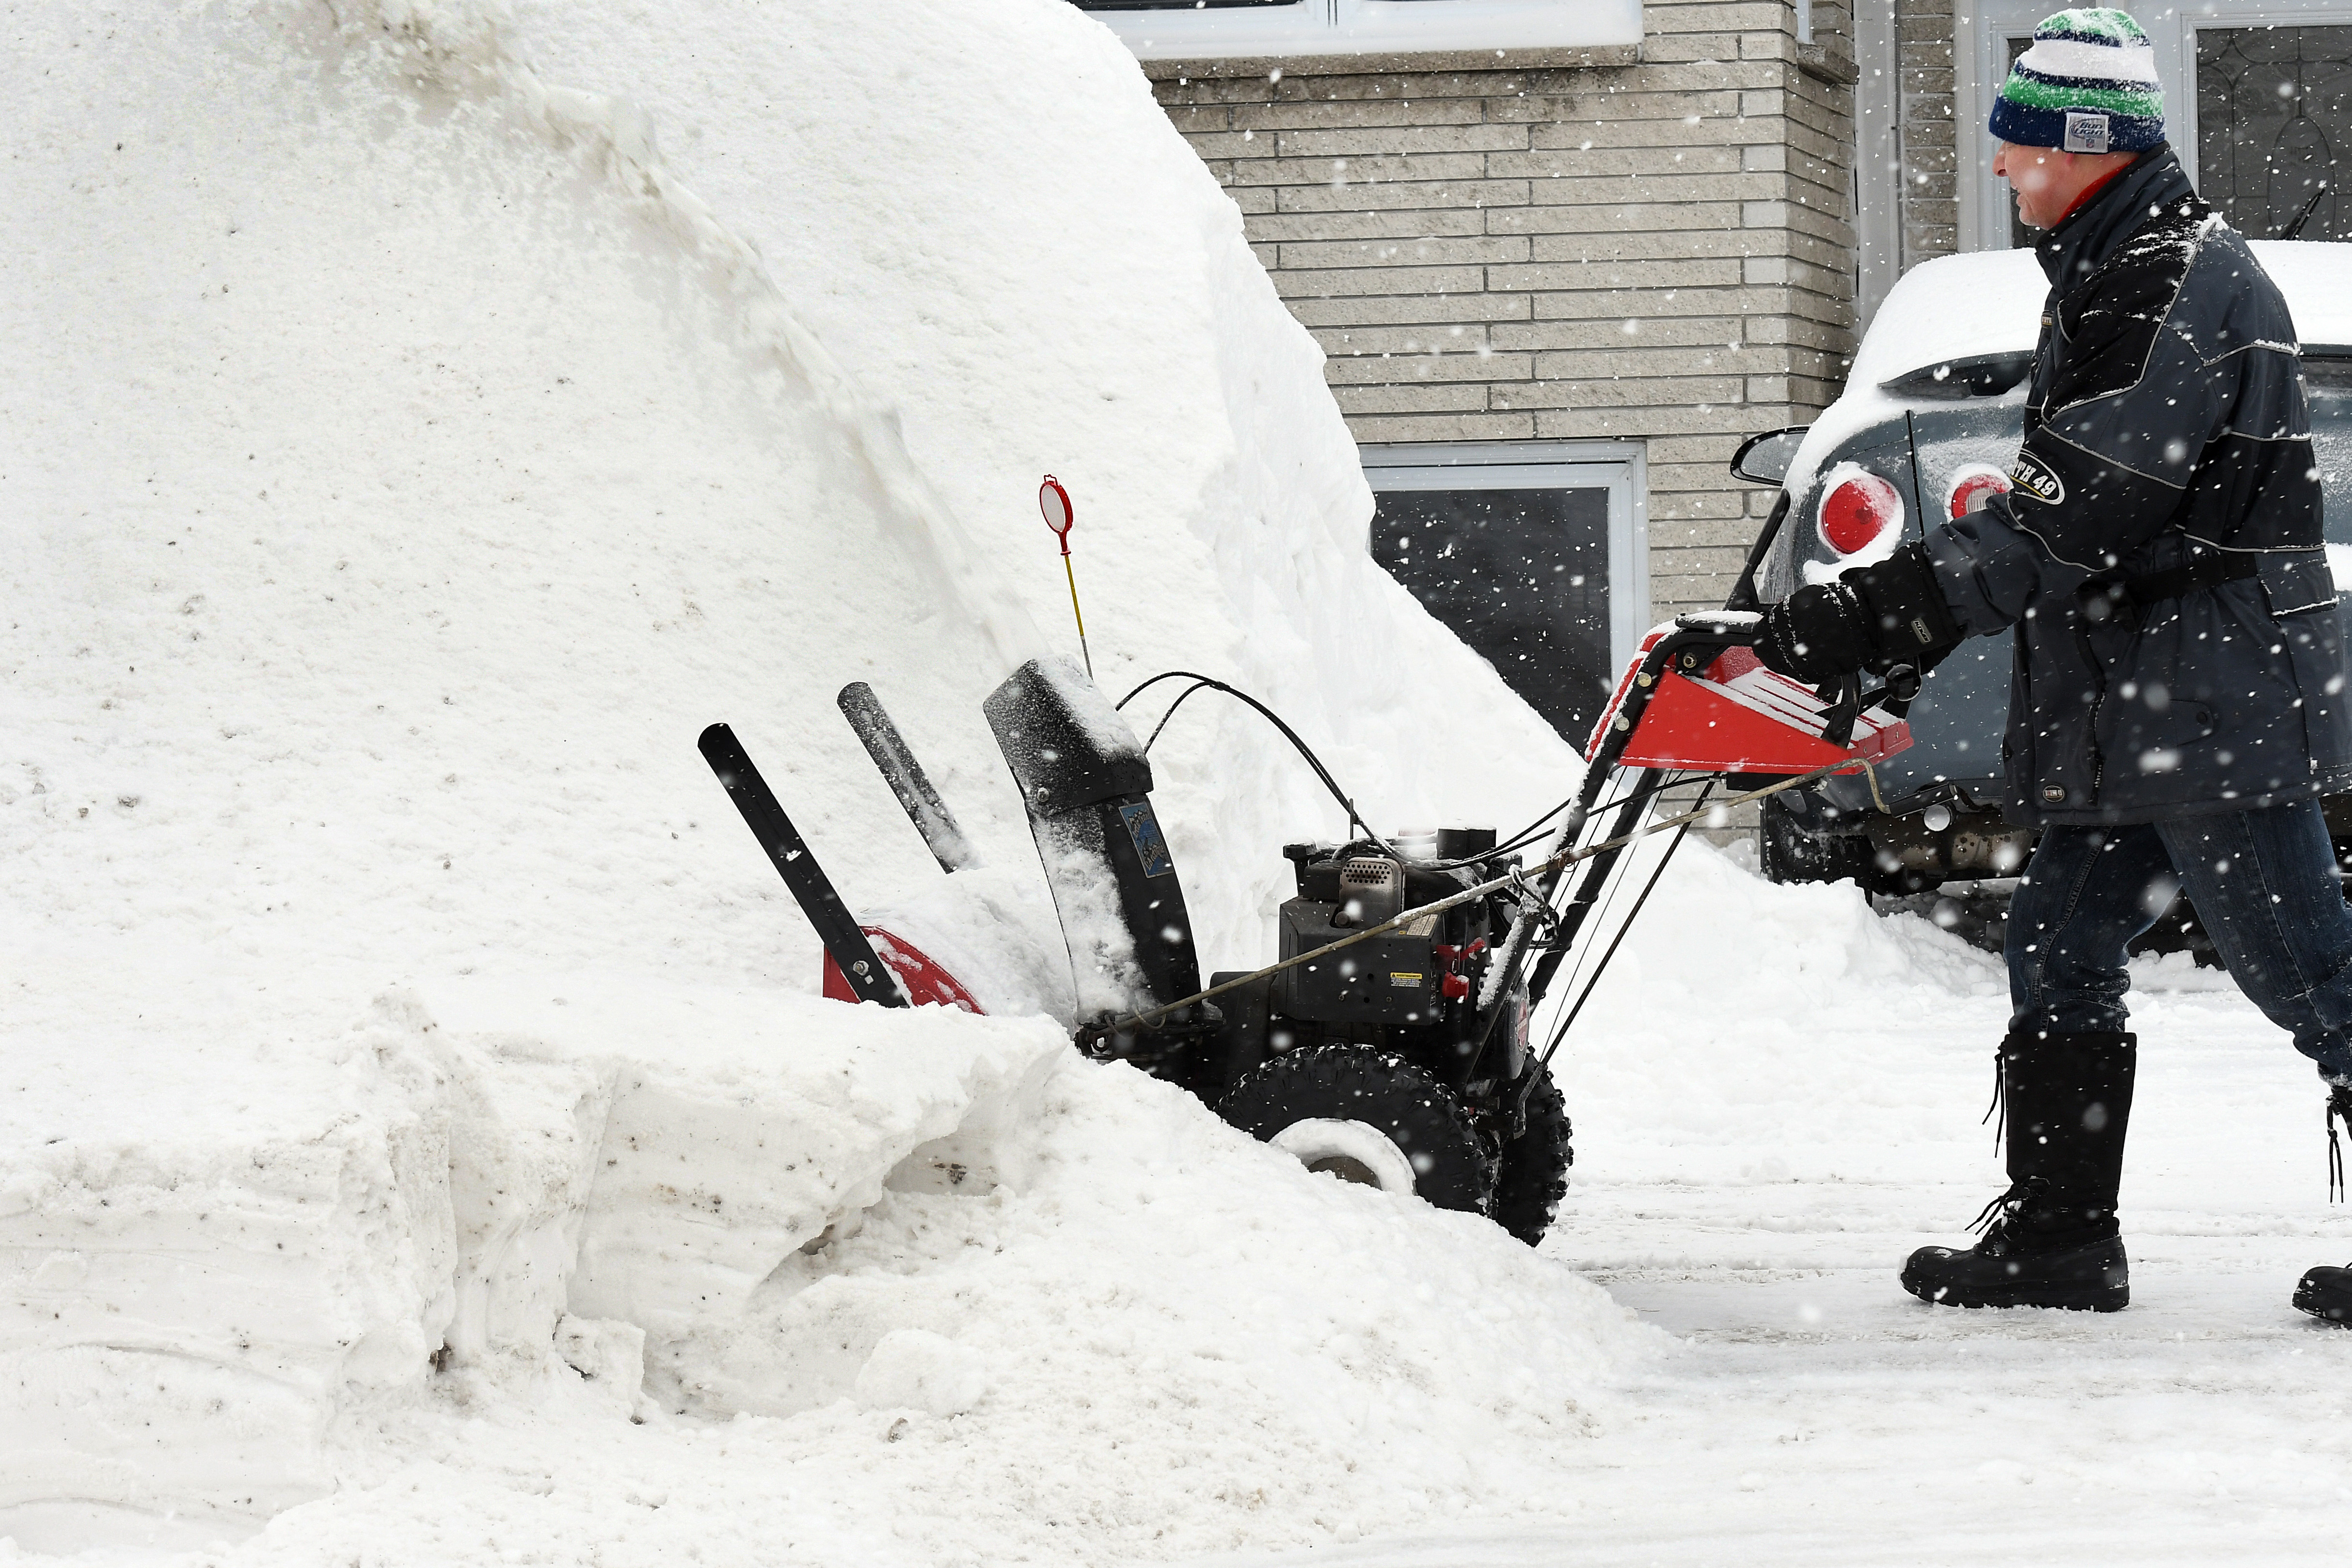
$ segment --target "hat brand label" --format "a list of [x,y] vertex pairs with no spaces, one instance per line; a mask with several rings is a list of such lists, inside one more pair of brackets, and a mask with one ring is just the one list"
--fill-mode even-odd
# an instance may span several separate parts
[[2063,149],[2069,153],[2104,154],[2109,151],[2110,134],[2110,117],[2103,112],[2071,111],[2066,112]]

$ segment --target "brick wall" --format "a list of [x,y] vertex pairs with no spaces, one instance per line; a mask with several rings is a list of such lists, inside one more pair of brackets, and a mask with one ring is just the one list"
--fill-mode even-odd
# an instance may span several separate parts
[[1835,395],[1853,344],[1852,53],[1843,0],[1816,0],[1814,45],[1799,46],[1788,0],[1649,0],[1638,60],[1581,68],[1331,74],[1333,62],[1300,63],[1280,75],[1219,76],[1154,63],[1160,100],[1242,208],[1249,235],[1284,297],[1329,352],[1328,380],[1361,442],[1606,438],[1646,443],[1652,603],[1655,613],[1721,602],[1769,496],[1729,479],[1723,466],[1744,434],[1806,422]]
[[1955,26],[1953,0],[1895,0],[1899,81],[1896,111],[1901,154],[1903,267],[1958,251],[1958,190],[1955,121]]

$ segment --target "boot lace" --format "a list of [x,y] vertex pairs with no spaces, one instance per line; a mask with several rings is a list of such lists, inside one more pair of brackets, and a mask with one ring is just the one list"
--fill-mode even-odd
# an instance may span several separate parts
[[2324,1120],[2328,1144],[2329,1201],[2343,1201],[2347,1186],[2345,1159],[2336,1124],[2341,1122],[2347,1132],[2352,1132],[2352,1085],[2332,1085]]
[[[1994,1150],[1997,1155],[2002,1151],[2005,1128],[2005,1084],[2003,1070],[2005,1047],[1997,1047],[1995,1053],[1995,1073],[1992,1100],[1979,1124],[1990,1122],[1994,1124]],[[2003,1200],[1996,1199],[1993,1205],[1988,1205],[1988,1211]],[[1979,1224],[1985,1222],[1980,1215]]]
[[2047,1185],[2044,1178],[2037,1176],[2013,1182],[2009,1188],[1990,1200],[1967,1228],[1972,1231],[1980,1231],[1988,1240],[2002,1234]]

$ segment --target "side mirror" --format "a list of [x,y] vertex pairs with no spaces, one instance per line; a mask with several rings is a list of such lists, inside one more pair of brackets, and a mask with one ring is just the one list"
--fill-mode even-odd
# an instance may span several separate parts
[[1729,470],[1735,476],[1750,482],[1778,486],[1783,483],[1810,426],[1786,428],[1753,436],[1742,444],[1730,462]]

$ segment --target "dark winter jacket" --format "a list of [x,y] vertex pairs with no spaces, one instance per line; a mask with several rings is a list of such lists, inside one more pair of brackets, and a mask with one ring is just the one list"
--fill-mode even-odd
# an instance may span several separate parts
[[[2051,284],[2010,491],[1981,510],[1929,532],[1926,549],[1953,614],[1970,634],[2014,628],[2012,690],[2004,749],[2011,820],[2022,822],[2141,821],[2299,800],[2352,786],[2352,747],[2336,596],[2322,544],[2320,489],[2309,433],[2296,335],[2284,299],[2242,240],[2200,201],[2169,150],[2147,152],[2036,246]],[[2139,595],[2111,614],[2119,581]]]

